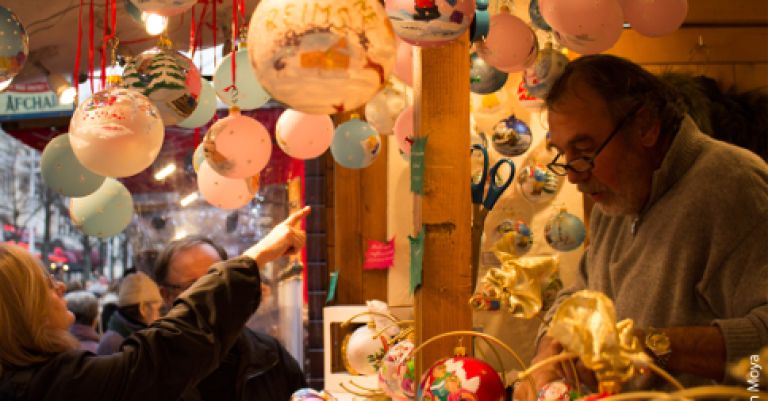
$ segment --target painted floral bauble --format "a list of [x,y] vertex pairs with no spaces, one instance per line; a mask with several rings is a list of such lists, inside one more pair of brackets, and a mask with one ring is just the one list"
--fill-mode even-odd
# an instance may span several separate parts
[[548,221],[544,228],[545,238],[548,244],[555,249],[559,251],[571,251],[579,247],[583,242],[586,236],[586,231],[582,220],[576,216],[564,210],[562,210]]
[[387,80],[394,66],[396,47],[392,29],[378,0],[262,0],[251,17],[248,33],[248,52],[257,77],[265,89],[276,99],[299,111],[314,114],[332,114],[360,107],[375,95]]
[[488,364],[481,360],[469,357],[453,357],[440,360],[433,364],[422,377],[418,390],[416,400],[421,401],[451,401],[455,400],[500,401],[504,399],[504,387],[498,373]]
[[269,95],[260,84],[257,78],[249,59],[247,49],[241,49],[236,52],[235,67],[236,67],[235,76],[236,81],[233,88],[232,73],[232,52],[223,58],[214,72],[213,81],[213,85],[219,98],[225,103],[230,106],[236,106],[243,110],[250,110],[258,108],[262,106],[270,99]]
[[189,58],[174,50],[156,47],[143,52],[126,63],[123,73],[123,85],[128,88],[138,90],[146,96],[156,105],[162,116],[164,125],[174,125],[188,118],[196,108],[202,87],[200,71]]
[[40,170],[43,181],[48,187],[65,196],[72,197],[82,197],[91,194],[99,188],[104,181],[105,177],[96,174],[84,167],[77,159],[71,147],[69,135],[65,133],[54,138],[47,144],[42,153],[40,161]]
[[507,81],[508,77],[507,73],[500,71],[489,64],[474,51],[470,56],[470,89],[473,93],[482,94],[487,94],[495,92],[501,89]]
[[369,124],[358,119],[352,119],[336,127],[331,147],[331,152],[335,161],[346,168],[358,169],[367,167],[371,165],[379,155],[381,148],[381,140],[379,134]]
[[495,243],[496,248],[512,255],[522,256],[530,250],[533,244],[533,234],[529,226],[521,220],[514,221],[508,220],[504,220],[496,229],[501,236],[500,240]]
[[0,82],[4,82],[9,81],[19,73],[26,62],[29,51],[29,39],[25,29],[18,17],[8,8],[0,6]]
[[511,157],[520,155],[526,152],[530,146],[532,141],[532,137],[531,130],[525,122],[519,119],[514,115],[511,115],[495,124],[493,128],[493,133],[491,140],[493,147],[497,152],[505,156]]
[[547,383],[538,391],[537,397],[537,401],[571,401],[571,395],[572,389],[566,382],[559,380]]
[[384,393],[395,401],[410,401],[414,399],[416,392],[415,363],[412,358],[405,359],[406,356],[410,354],[415,347],[412,341],[406,339],[395,344],[390,347],[382,359],[378,372],[379,387]]
[[365,116],[368,123],[382,135],[392,134],[396,119],[407,105],[407,99],[405,93],[391,86],[386,86],[369,101],[365,107]]
[[111,177],[125,177],[135,175],[151,165],[160,151],[164,137],[164,127],[158,110],[145,96],[136,91],[123,88],[109,88],[95,94],[80,104],[71,118],[69,130],[70,144],[75,155],[82,165],[99,175]]
[[130,222],[133,215],[133,201],[131,195],[122,183],[112,178],[106,178],[100,187],[94,192],[84,197],[71,198],[69,211],[73,224],[86,234],[102,238],[111,237],[121,232]]
[[525,199],[533,203],[542,203],[550,201],[557,193],[561,185],[561,178],[556,175],[547,169],[546,165],[541,163],[529,163],[518,173],[517,178],[518,187]]
[[283,112],[278,119],[275,129],[275,135],[278,145],[285,153],[294,158],[304,160],[320,156],[330,147],[334,134],[334,126],[330,116],[309,114],[289,109]]
[[172,16],[180,14],[189,9],[196,4],[199,0],[130,0],[132,4],[133,4],[141,10],[148,13],[152,13],[164,16]]
[[344,365],[348,372],[355,375],[368,375],[375,374],[378,370],[382,359],[388,346],[386,338],[382,335],[376,336],[377,332],[375,328],[371,328],[367,324],[359,327],[345,338],[342,345],[342,353]]
[[414,45],[423,46],[433,46],[445,44],[459,37],[471,24],[474,17],[475,7],[475,0],[386,0],[386,6],[387,14],[397,35],[404,41]]
[[523,77],[524,85],[533,96],[542,99],[546,98],[553,84],[562,74],[569,61],[565,55],[549,46],[541,50],[538,54],[536,60],[532,66],[524,70]]
[[227,178],[243,179],[258,175],[268,163],[272,153],[272,142],[269,134],[264,126],[253,118],[241,114],[234,109],[229,116],[219,120],[210,127],[205,136],[203,142],[205,157],[211,167],[219,174]]
[[203,161],[200,166],[197,179],[198,189],[205,200],[210,204],[221,209],[236,209],[244,206],[252,200],[259,188],[259,175],[243,179],[230,178],[219,175],[209,164],[207,161]]

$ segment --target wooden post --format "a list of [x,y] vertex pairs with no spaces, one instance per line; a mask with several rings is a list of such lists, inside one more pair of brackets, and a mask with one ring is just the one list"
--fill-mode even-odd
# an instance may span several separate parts
[[[446,331],[471,329],[472,317],[468,302],[470,295],[471,212],[469,139],[469,42],[467,33],[461,38],[441,47],[417,49],[414,79],[415,106],[414,111],[416,136],[428,136],[425,153],[424,197],[415,196],[414,224],[416,231],[423,223],[426,233],[424,250],[422,284],[415,294],[415,317],[419,343]],[[452,355],[456,339],[447,339],[431,344],[420,353],[418,362],[424,370],[439,358]]]

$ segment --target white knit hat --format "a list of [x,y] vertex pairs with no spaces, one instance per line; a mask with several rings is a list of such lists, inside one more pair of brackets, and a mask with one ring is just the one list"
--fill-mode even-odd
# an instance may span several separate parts
[[138,272],[130,275],[123,278],[119,286],[118,305],[119,307],[150,302],[162,302],[162,298],[158,286],[149,276],[142,272]]

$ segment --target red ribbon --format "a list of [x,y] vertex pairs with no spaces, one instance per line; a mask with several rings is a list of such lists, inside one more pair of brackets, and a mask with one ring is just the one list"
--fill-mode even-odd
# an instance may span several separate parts
[[94,7],[93,0],[89,0],[89,54],[88,59],[89,79],[91,92],[92,94],[95,92],[94,87],[94,83],[93,79],[94,75]]
[[80,0],[79,12],[78,17],[78,35],[76,51],[75,60],[75,64],[73,68],[72,83],[76,90],[76,96],[79,101],[79,72],[81,55],[82,35],[82,15],[83,1],[85,0]]

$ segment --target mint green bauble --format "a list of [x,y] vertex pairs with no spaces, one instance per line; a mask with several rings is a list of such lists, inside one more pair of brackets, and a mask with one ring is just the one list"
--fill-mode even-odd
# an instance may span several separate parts
[[41,175],[45,184],[56,192],[69,197],[82,197],[91,194],[101,186],[105,178],[85,168],[77,159],[70,145],[69,134],[65,133],[54,138],[47,144],[42,153],[40,163]]
[[112,178],[106,178],[102,186],[93,193],[88,196],[70,199],[70,217],[75,225],[86,234],[102,238],[110,237],[119,233],[130,223],[133,213],[133,201],[131,195],[122,183]]

